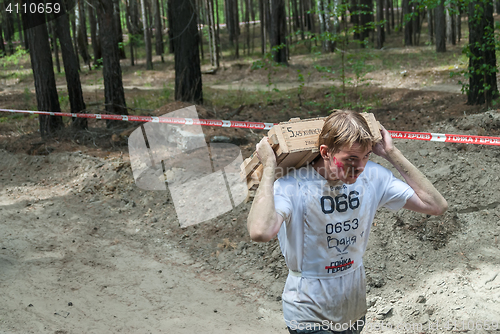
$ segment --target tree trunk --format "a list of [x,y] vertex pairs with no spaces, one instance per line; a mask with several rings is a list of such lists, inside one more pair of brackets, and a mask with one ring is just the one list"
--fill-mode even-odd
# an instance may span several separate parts
[[407,46],[412,46],[413,44],[412,38],[413,34],[412,27],[413,29],[413,21],[409,16],[412,12],[411,6],[410,5],[409,0],[403,0],[402,3],[402,7],[404,19],[404,45]]
[[219,8],[218,6],[219,0],[215,0],[215,8],[217,24],[217,28],[215,38],[216,49],[217,57],[217,63],[216,65],[218,69],[220,66],[220,58],[222,57],[220,47],[220,31],[219,12]]
[[[326,52],[334,52],[335,42],[332,38],[336,33],[335,29],[335,25],[332,26],[331,21],[331,12],[330,7],[328,4],[329,0],[317,0],[318,13],[320,25],[320,29],[323,51]],[[335,21],[338,18],[334,18]],[[335,0],[333,1],[335,4]]]
[[414,47],[419,45],[420,27],[420,16],[419,1],[417,0],[413,0],[411,4],[413,14],[412,17],[412,27],[413,39],[413,43]]
[[304,0],[299,0],[299,6],[300,10],[299,15],[299,19],[301,35],[301,40],[305,40],[305,17],[304,4]]
[[265,11],[266,9],[265,4],[266,0],[259,0],[260,21],[261,37],[261,51],[262,55],[265,55],[266,51],[266,44],[267,40],[266,35],[266,28],[265,30],[266,22],[266,16]]
[[83,0],[79,0],[78,5],[75,9],[75,15],[77,16],[78,20],[77,33],[77,37],[78,49],[82,58],[84,63],[88,65],[90,70],[90,56],[88,52],[87,30],[86,29],[86,20],[84,4],[85,3]]
[[[20,43],[22,43],[24,44],[23,32],[23,28],[21,20],[21,15],[18,11],[17,15],[15,15],[17,22],[18,26],[19,38]],[[24,45],[25,47],[27,46],[25,45]]]
[[250,55],[250,7],[250,1],[252,0],[244,0],[245,6],[245,13],[246,29],[247,51],[247,55]]
[[24,44],[27,52],[28,51],[29,53],[29,44],[27,30],[29,28],[27,23],[26,23],[25,19],[22,14],[21,16],[22,20],[21,20],[23,25],[24,31]]
[[2,4],[3,9],[2,11],[3,15],[4,31],[5,42],[7,43],[7,48],[9,52],[11,56],[15,51],[13,44],[14,32],[14,27],[12,19],[12,15],[8,14],[6,10],[6,4],[9,2],[5,1]]
[[293,40],[294,35],[297,40],[296,35],[294,32],[292,16],[292,9],[289,0],[285,0],[285,10],[287,10],[285,14],[285,22],[288,22],[288,25],[286,27],[286,34],[288,37],[286,52],[287,61],[290,60],[290,46],[294,45]]
[[5,32],[5,38],[7,43],[7,47],[9,51],[10,56],[11,55],[15,53],[14,43],[13,42],[14,34],[14,30],[11,19],[10,20],[10,15],[7,15],[8,18],[6,19]]
[[495,2],[496,8],[496,13],[499,14],[500,14],[500,0],[496,0]]
[[304,17],[304,21],[305,29],[306,29],[310,32],[313,30],[311,24],[311,16],[312,14],[310,12],[310,1],[313,1],[311,0],[301,0],[302,2]]
[[359,28],[360,20],[359,10],[360,10],[358,3],[359,0],[351,0],[349,9],[351,14],[351,16],[350,20],[353,26],[353,39],[355,40],[359,40],[360,38],[360,32]]
[[251,53],[253,53],[255,46],[255,37],[256,25],[257,25],[255,8],[253,2],[253,0],[248,0],[250,4],[251,14],[251,16],[253,23],[252,35],[251,40]]
[[383,34],[384,34],[382,22],[383,20],[383,0],[377,0],[377,7],[376,11],[377,21],[377,29],[376,27],[377,35],[377,39],[376,48],[378,49],[382,49],[384,40],[383,41],[384,37]]
[[[116,26],[114,20],[114,6],[112,0],[99,0],[97,10],[100,30],[106,32],[100,34],[103,60],[103,73],[105,93],[106,112],[114,114],[128,115],[124,93],[118,44],[118,38],[116,35]],[[119,121],[106,120],[107,128],[118,126],[122,123]]]
[[93,60],[94,66],[102,65],[100,60],[102,57],[100,41],[97,34],[97,27],[96,14],[94,10],[96,2],[94,0],[90,0],[90,4],[88,7],[89,26],[90,26],[91,41],[93,52]]
[[432,46],[434,43],[434,19],[433,10],[429,9],[427,12],[427,19],[429,35],[429,42]]
[[52,51],[54,52],[54,56],[56,65],[57,72],[61,74],[61,69],[60,65],[58,47],[56,32],[56,28],[54,26],[54,22],[50,21],[46,24],[49,30],[50,41],[52,42]]
[[[374,23],[375,21],[375,20],[374,2],[370,1],[366,3],[368,4],[368,10],[370,17],[370,22]],[[372,24],[369,28],[369,32],[371,33],[371,37],[372,43],[375,43],[375,30],[373,25]]]
[[413,2],[414,10],[414,29],[413,27],[414,36],[413,43],[414,41],[414,46],[418,46],[420,42],[420,38],[421,28],[423,22],[422,17],[422,11],[420,7],[422,5],[419,1],[415,1]]
[[226,25],[229,36],[229,41],[231,46],[235,46],[234,45],[236,34],[236,25],[234,16],[235,10],[233,9],[235,0],[225,0],[225,5]]
[[[167,16],[165,1],[166,0],[160,0],[161,11],[162,21],[162,28],[163,26],[165,30],[167,26],[166,20]],[[165,31],[164,32],[165,34]]]
[[444,0],[439,0],[439,2],[435,9],[435,24],[436,46],[436,52],[446,52],[446,23],[444,9]]
[[126,20],[125,20],[127,28],[129,35],[130,61],[131,66],[135,66],[134,47],[136,46],[137,42],[140,37],[141,30],[139,26],[140,21],[139,20],[138,9],[138,5],[136,0],[129,0],[126,4]]
[[[67,14],[60,15],[54,21],[55,26],[58,33],[58,38],[61,46],[61,50],[65,72],[68,93],[71,111],[71,113],[79,113],[85,110],[86,108],[82,92],[81,83],[78,68],[78,59],[71,42],[69,23]],[[86,129],[88,125],[87,119],[83,118],[73,118],[72,126],[81,129]],[[64,8],[61,9],[65,12]]]
[[130,57],[130,62],[131,66],[135,66],[134,51],[134,41],[135,39],[133,35],[130,35],[129,39]]
[[454,10],[452,4],[448,3],[445,8],[446,12],[446,35],[447,43],[452,45],[456,45],[455,23],[455,19]]
[[210,2],[210,0],[202,0],[201,6],[205,7],[204,8],[204,15],[205,15],[204,19],[206,22],[208,40],[209,52],[209,56],[212,68],[214,65],[215,67],[215,55],[214,57],[215,50],[214,43],[213,24],[212,26],[213,21],[211,17]]
[[[310,24],[310,30],[313,34],[313,36],[316,32],[315,20],[313,12],[314,12],[314,0],[305,0],[308,1],[308,8],[310,12],[308,15]],[[314,40],[317,41],[317,40],[318,39]]]
[[151,40],[149,32],[146,10],[145,1],[147,0],[140,0],[141,2],[141,7],[143,26],[144,39],[146,51],[146,70],[151,70],[153,69],[152,58],[152,51]]
[[[399,4],[399,0],[393,0],[396,2],[396,6],[397,10],[396,9],[397,26],[400,27],[401,25],[402,19],[401,21],[402,11],[402,5],[400,9]],[[401,10],[401,14],[400,16],[400,12]]]
[[123,33],[121,21],[120,8],[120,1],[118,0],[114,0],[114,12],[115,18],[114,18],[117,40],[118,38],[118,43],[119,53],[120,59],[126,59],[125,49],[123,41]]
[[385,11],[385,21],[386,19],[385,26],[385,31],[388,33],[386,34],[390,34],[390,14],[391,0],[386,0],[384,1]]
[[492,99],[499,97],[496,75],[497,70],[496,65],[495,42],[493,12],[493,2],[471,1],[468,8],[469,14],[469,84],[467,98],[468,96],[467,104],[473,105],[486,103],[490,106]]
[[289,19],[291,22],[293,26],[293,31],[295,31],[295,32],[300,29],[299,11],[298,8],[297,0],[290,0],[289,7],[290,8],[289,13]]
[[202,79],[201,75],[198,42],[198,30],[196,24],[196,9],[194,3],[190,1],[180,0],[171,0],[172,10],[176,15],[172,23],[173,29],[173,36],[175,55],[175,99],[179,101],[192,102],[199,104],[203,103],[202,88]]
[[130,0],[128,1],[128,5],[126,8],[126,15],[127,19],[126,22],[127,28],[130,34],[137,35],[141,34],[142,30],[140,26],[139,11],[139,6],[137,0]]
[[360,0],[360,8],[359,10],[361,11],[360,18],[360,40],[363,41],[369,37],[369,27],[372,21],[372,15],[370,11],[370,5],[371,1],[369,0]]
[[327,20],[325,16],[325,10],[324,1],[326,0],[317,0],[317,11],[320,30],[322,44],[322,48],[323,52],[327,52],[328,48],[328,45],[326,39],[325,41],[325,37],[327,29],[326,24],[327,24]]
[[0,21],[0,57],[4,57],[6,53],[5,44],[4,46],[3,32],[2,25]]
[[202,60],[204,60],[204,56],[203,37],[203,29],[204,25],[203,18],[203,6],[199,4],[201,0],[196,0],[196,7],[199,11],[197,17],[198,17],[197,26],[199,30],[199,45],[201,57]]
[[[77,55],[78,57],[79,51],[77,39],[77,35],[78,35],[77,31],[76,22],[76,6],[73,10],[72,14],[71,15],[68,11],[67,14],[68,14],[70,19],[71,19],[71,30],[73,38],[73,43],[75,52]],[[78,60],[78,65],[80,71],[80,64]]]
[[[293,25],[294,25],[293,21],[291,3],[290,5],[290,0],[285,0],[285,6],[286,28],[286,34],[288,37],[288,42],[287,40],[288,45],[293,45],[293,39],[294,35],[293,33],[294,29]],[[287,60],[288,58],[288,52],[287,54]]]
[[163,42],[162,29],[161,14],[160,5],[158,0],[152,0],[153,2],[154,13],[155,23],[155,46],[156,55],[158,55],[162,57],[162,61],[163,61],[163,57],[164,49]]
[[239,17],[238,0],[228,0],[233,3],[232,9],[233,9],[232,15],[234,27],[234,35],[235,53],[235,57],[239,59],[239,40],[240,32],[239,21],[240,23]]
[[[394,31],[395,27],[395,22],[394,5],[394,1],[390,0],[389,0],[391,3],[391,27]],[[396,15],[399,8],[397,5],[396,10]]]
[[271,0],[271,45],[273,56],[274,61],[280,63],[287,64],[287,56],[286,25],[286,17],[285,4],[284,0]]
[[219,60],[219,56],[218,52],[219,52],[217,45],[217,39],[216,37],[217,33],[215,25],[214,1],[215,0],[206,0],[206,4],[207,8],[206,8],[208,28],[209,34],[208,33],[209,38],[209,42],[211,58],[211,66],[218,67]]
[[172,1],[174,0],[167,0],[168,6],[167,10],[168,18],[168,24],[169,28],[168,32],[169,44],[169,51],[172,55],[174,52],[173,33],[173,22]]
[[[60,108],[53,69],[53,65],[46,24],[43,22],[44,18],[40,15],[33,15],[28,11],[23,17],[24,22],[29,22],[34,26],[27,31],[30,53],[31,64],[33,72],[37,103],[37,109],[40,111],[61,112]],[[54,135],[57,130],[61,129],[64,125],[61,116],[55,116],[39,115],[40,131],[42,138]]]

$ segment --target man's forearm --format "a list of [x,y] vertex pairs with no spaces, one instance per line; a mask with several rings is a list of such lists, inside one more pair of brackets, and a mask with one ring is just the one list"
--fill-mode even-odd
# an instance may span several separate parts
[[444,198],[422,172],[419,171],[412,163],[408,161],[398,149],[395,148],[387,154],[387,159],[400,173],[406,181],[412,188],[423,203],[430,208],[433,214],[441,214],[445,212],[448,206],[447,202]]
[[267,241],[273,238],[276,234],[276,212],[274,204],[274,191],[275,169],[275,165],[264,166],[262,177],[254,199],[252,205],[247,221],[247,226],[252,240],[257,241]]

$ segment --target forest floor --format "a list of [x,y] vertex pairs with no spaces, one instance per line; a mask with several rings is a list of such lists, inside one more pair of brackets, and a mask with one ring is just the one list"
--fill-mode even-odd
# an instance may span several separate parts
[[[126,127],[135,128],[139,124],[127,124],[121,129],[107,130],[102,121],[89,120],[89,131],[73,132],[67,129],[53,139],[41,140],[37,120],[33,115],[0,115],[0,224],[3,236],[0,242],[0,333],[287,333],[282,317],[280,296],[288,272],[276,240],[261,244],[250,241],[245,222],[251,203],[242,203],[226,214],[197,225],[180,229],[170,192],[143,191],[135,185],[128,155]],[[395,333],[490,332],[500,320],[500,153],[497,147],[473,145],[395,140],[395,144],[433,183],[448,201],[450,208],[442,217],[430,217],[405,211],[380,210],[375,219],[365,260],[368,284],[367,333]],[[342,107],[371,111],[387,129],[413,131],[500,136],[500,114],[483,106],[467,106],[456,77],[450,78],[449,71],[461,66],[458,47],[439,57],[428,47],[387,49],[382,56],[351,57],[352,65],[361,58],[366,74],[356,76],[356,66],[349,67],[347,88],[343,91],[337,56],[294,56],[287,68],[254,64],[252,59],[225,61],[216,75],[203,75],[205,104],[196,108],[201,118],[278,122],[294,117],[308,118],[327,115],[329,110]],[[172,101],[173,63],[169,57],[164,64],[155,62],[155,71],[145,71],[142,63],[133,68],[123,61],[124,82],[128,106],[132,114],[161,115],[190,105]],[[22,74],[21,63],[10,67],[17,76],[4,73],[0,86],[0,108],[31,109],[36,106],[32,77]],[[203,128],[206,139],[224,135],[248,157],[264,133],[258,130]],[[101,72],[82,69],[85,100],[91,112],[102,112],[103,94]],[[68,110],[63,75],[56,75],[63,109]],[[391,167],[376,156],[372,160]],[[323,73],[312,66],[321,65]]]

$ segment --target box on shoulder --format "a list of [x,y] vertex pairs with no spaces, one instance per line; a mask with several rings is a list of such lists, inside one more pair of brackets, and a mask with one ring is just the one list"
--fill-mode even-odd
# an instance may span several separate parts
[[[293,118],[286,122],[282,122],[274,126],[268,133],[269,142],[275,153],[277,162],[276,175],[276,179],[286,175],[290,171],[304,166],[313,161],[319,154],[318,146],[319,136],[321,132],[325,121],[324,117],[302,120],[299,118]],[[241,166],[241,178],[247,181],[248,189],[251,191],[257,188],[262,176],[263,167],[258,158],[255,151],[250,157],[246,159]],[[380,129],[380,125],[375,119],[374,115],[370,113],[362,113],[366,120],[374,137],[376,142],[381,140]]]

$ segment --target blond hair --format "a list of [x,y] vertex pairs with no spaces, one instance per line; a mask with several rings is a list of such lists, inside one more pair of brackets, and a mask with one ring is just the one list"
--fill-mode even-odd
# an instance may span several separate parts
[[325,145],[334,153],[338,152],[344,147],[350,148],[354,143],[358,143],[365,151],[370,145],[374,145],[374,138],[364,117],[360,113],[349,110],[334,110],[332,114],[326,118],[319,138],[318,149],[321,145]]

